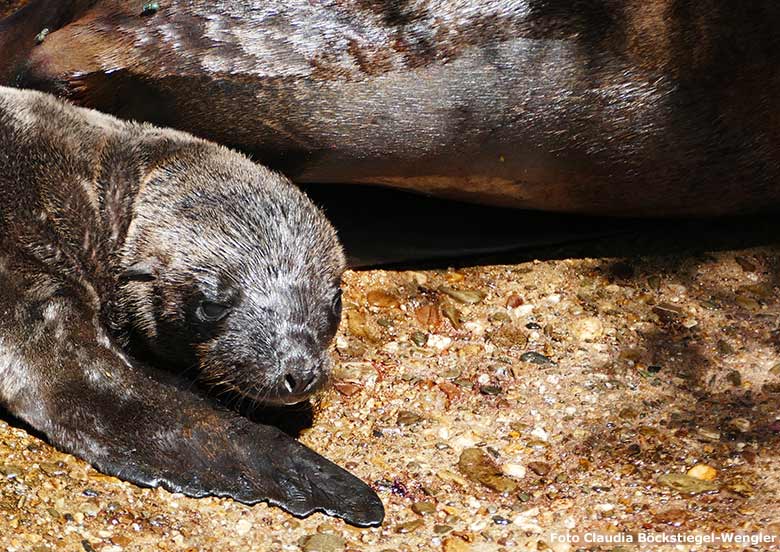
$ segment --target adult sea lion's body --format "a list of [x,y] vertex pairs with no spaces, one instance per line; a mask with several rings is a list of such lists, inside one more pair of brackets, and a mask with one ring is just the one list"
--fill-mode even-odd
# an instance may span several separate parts
[[[142,14],[140,4],[114,0],[36,0],[0,26],[0,77],[10,83],[47,89],[99,110],[176,127],[253,153],[259,161],[285,172],[296,181],[382,184],[451,197],[535,209],[617,215],[710,215],[771,209],[780,203],[780,126],[777,119],[780,109],[780,6],[771,0],[746,3],[712,0],[695,3],[675,0],[582,1],[534,0],[416,0],[312,2],[308,0],[160,2],[158,10]],[[51,31],[40,45],[34,39],[44,26]]]
[[158,485],[194,496],[228,496],[250,503],[266,500],[300,516],[319,509],[359,525],[381,523],[383,508],[373,491],[362,482],[274,428],[258,424],[212,405],[209,401],[163,381],[178,369],[193,371],[203,382],[271,403],[297,402],[318,388],[328,373],[327,349],[339,318],[339,282],[345,259],[331,227],[315,207],[287,180],[224,148],[179,132],[124,122],[93,111],[72,107],[42,93],[0,87],[0,404],[44,434],[56,445],[80,456],[103,471],[143,485]]

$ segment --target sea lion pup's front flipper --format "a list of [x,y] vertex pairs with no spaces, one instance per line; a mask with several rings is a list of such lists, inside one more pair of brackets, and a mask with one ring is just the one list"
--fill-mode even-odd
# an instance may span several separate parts
[[111,341],[81,293],[61,285],[56,275],[41,274],[40,267],[26,266],[20,255],[1,255],[0,282],[0,332],[0,402],[14,414],[47,436],[52,443],[82,458],[101,471],[144,486],[159,486],[194,497],[212,495],[232,498],[249,504],[267,501],[301,517],[319,510],[360,526],[380,524],[384,516],[383,506],[373,490],[360,480],[273,427],[256,424],[231,412],[221,411],[196,395],[165,385],[128,360]]

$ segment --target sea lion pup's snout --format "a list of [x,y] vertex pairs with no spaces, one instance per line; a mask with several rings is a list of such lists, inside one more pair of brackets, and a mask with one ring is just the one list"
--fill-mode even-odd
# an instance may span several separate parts
[[143,350],[175,368],[191,370],[199,380],[220,390],[231,391],[268,404],[290,404],[302,401],[324,386],[330,373],[329,348],[341,316],[340,280],[346,263],[334,229],[315,205],[288,180],[226,149],[210,146],[183,149],[149,173],[134,205],[136,215],[127,233],[118,268],[119,300],[124,319],[117,322],[130,347]]

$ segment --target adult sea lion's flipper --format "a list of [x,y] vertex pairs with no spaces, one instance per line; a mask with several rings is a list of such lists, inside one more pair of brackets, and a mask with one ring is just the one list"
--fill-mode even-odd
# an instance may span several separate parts
[[0,312],[5,313],[0,319],[0,402],[12,413],[46,435],[53,444],[80,457],[104,472],[144,486],[158,486],[194,497],[210,495],[229,497],[249,504],[266,501],[302,517],[319,510],[361,526],[379,524],[383,518],[383,506],[374,492],[363,482],[276,429],[254,423],[231,412],[217,410],[209,402],[193,394],[161,383],[125,357],[108,337],[88,299],[88,292],[61,285],[60,280],[26,264],[19,254],[0,251]]

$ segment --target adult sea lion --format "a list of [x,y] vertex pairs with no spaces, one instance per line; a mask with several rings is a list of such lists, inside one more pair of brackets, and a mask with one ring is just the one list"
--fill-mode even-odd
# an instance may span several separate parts
[[272,405],[298,402],[322,386],[328,372],[327,346],[334,336],[340,315],[340,281],[345,259],[332,227],[310,201],[287,180],[220,146],[177,132],[118,120],[91,110],[73,107],[43,93],[0,87],[0,404],[42,433],[54,444],[83,458],[100,470],[141,485],[162,487],[192,496],[228,496],[247,503],[267,501],[302,517],[318,509],[361,526],[381,523],[384,509],[376,494],[361,481],[273,427],[253,423],[165,380],[178,369],[194,369],[200,380]]
[[525,208],[594,214],[655,216],[735,214],[775,208],[780,200],[780,126],[776,117],[780,107],[780,5],[771,0],[743,3],[722,0],[628,0],[624,2],[540,0],[339,0],[329,2],[274,0],[164,1],[144,11],[141,4],[116,0],[36,0],[0,25],[0,80],[45,89],[107,112],[175,127],[252,153],[260,161],[303,183],[365,183],[387,185],[438,195]]

